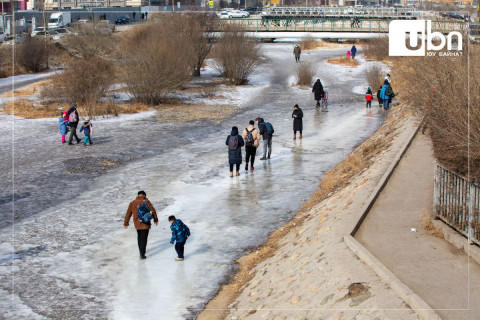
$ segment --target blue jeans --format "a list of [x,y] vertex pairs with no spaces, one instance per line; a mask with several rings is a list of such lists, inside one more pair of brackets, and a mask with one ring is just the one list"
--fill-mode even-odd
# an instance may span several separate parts
[[389,109],[389,99],[385,99],[384,101],[383,99],[383,105],[385,110]]

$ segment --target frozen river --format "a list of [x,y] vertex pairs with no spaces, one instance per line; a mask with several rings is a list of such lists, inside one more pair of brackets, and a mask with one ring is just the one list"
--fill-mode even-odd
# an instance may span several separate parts
[[[384,112],[374,105],[368,113],[364,106],[365,69],[371,62],[363,61],[360,67],[352,69],[326,64],[326,58],[342,55],[347,49],[321,49],[302,54],[302,61],[312,61],[318,70],[317,74],[330,94],[329,113],[315,109],[311,90],[290,86],[295,67],[291,44],[264,44],[263,48],[268,61],[252,79],[251,89],[240,90],[238,112],[219,124],[211,121],[165,124],[158,123],[153,112],[94,121],[94,146],[59,146],[57,120],[26,120],[0,116],[0,134],[5,138],[0,143],[1,170],[0,219],[0,317],[13,319],[18,317],[139,319],[192,319],[233,270],[233,261],[249,249],[265,241],[269,233],[289,219],[317,187],[323,172],[344,159],[353,148],[377,129],[383,120]],[[259,160],[262,151],[258,149],[254,173],[242,171],[240,177],[229,178],[225,140],[234,124],[241,130],[259,115],[275,126],[272,159],[265,162]],[[146,260],[139,260],[135,228],[123,229],[123,218],[128,204],[143,188],[158,211],[160,223],[150,231]],[[176,251],[169,246],[170,232],[167,217],[173,214],[189,225],[192,235],[186,246],[186,260],[182,263],[174,261]],[[291,113],[296,102],[304,111],[304,133],[302,141],[293,142]],[[15,186],[11,182],[12,151],[15,155]],[[15,191],[15,203],[11,198],[12,186]]]

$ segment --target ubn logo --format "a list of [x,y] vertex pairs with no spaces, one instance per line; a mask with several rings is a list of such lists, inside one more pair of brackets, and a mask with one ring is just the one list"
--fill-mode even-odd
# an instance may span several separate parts
[[[441,32],[431,32],[431,21],[419,20],[412,20],[408,21],[402,20],[392,20],[389,25],[389,56],[426,56],[426,50],[441,51],[447,43],[447,50],[452,50],[452,39],[455,35],[457,38],[457,51],[462,51],[462,33],[455,31],[451,32],[445,37]],[[439,39],[441,43],[437,44],[432,43],[434,39]],[[407,37],[409,44],[410,48],[407,48]]]

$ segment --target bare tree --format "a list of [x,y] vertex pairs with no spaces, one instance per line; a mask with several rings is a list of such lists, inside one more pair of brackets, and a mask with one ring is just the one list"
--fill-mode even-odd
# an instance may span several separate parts
[[370,87],[373,91],[374,93],[383,83],[383,75],[384,77],[383,71],[381,67],[377,65],[373,65],[367,69],[366,74],[367,82]]
[[28,36],[23,43],[19,44],[18,47],[16,57],[16,63],[27,71],[30,72],[37,72],[41,71],[47,67],[46,62],[48,46],[45,46],[44,41]]
[[214,68],[221,73],[228,83],[239,85],[245,84],[248,82],[248,78],[259,66],[262,62],[262,57],[258,43],[251,39],[247,35],[241,27],[236,25],[227,25],[220,38],[218,43],[215,48],[214,53]]

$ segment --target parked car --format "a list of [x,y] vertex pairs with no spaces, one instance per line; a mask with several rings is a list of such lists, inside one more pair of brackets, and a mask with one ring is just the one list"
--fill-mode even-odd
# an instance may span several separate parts
[[470,42],[475,43],[480,43],[480,24],[470,24],[468,35]]
[[463,20],[465,19],[465,16],[461,14],[459,14],[455,12],[446,12],[441,15],[445,18],[449,18]]
[[217,17],[220,19],[229,19],[230,17],[228,13],[229,12],[224,11],[220,11],[222,12],[217,13]]
[[245,11],[249,13],[250,14],[257,14],[262,11],[262,8],[260,7],[249,7],[241,10],[244,11]]
[[43,27],[36,27],[31,33],[31,35],[32,37],[36,35],[36,33],[41,32],[42,32],[46,29]]
[[115,24],[128,24],[130,22],[130,18],[127,16],[119,16],[121,17],[117,17],[115,21]]
[[229,18],[246,18],[250,16],[249,12],[237,10],[233,10],[233,11],[228,12]]
[[9,35],[5,36],[3,43],[3,45],[13,45],[14,43],[19,44],[24,42],[26,38],[24,35],[17,34],[15,37],[13,35]]
[[63,35],[54,30],[47,30],[46,32],[44,31],[40,31],[31,36],[34,37],[44,38],[46,34],[47,39],[53,41],[57,41],[64,37],[63,36]]
[[65,27],[67,28],[58,28],[54,30],[60,34],[65,35],[67,35],[76,34],[73,29],[69,28]]

